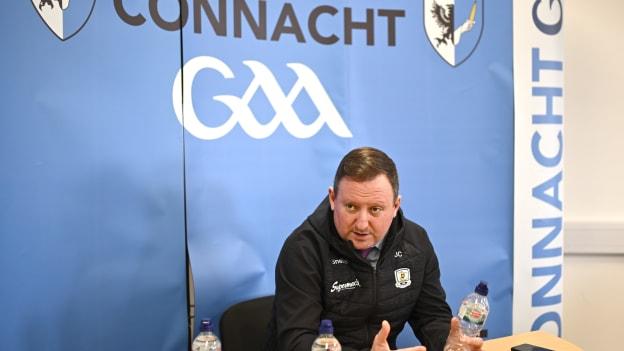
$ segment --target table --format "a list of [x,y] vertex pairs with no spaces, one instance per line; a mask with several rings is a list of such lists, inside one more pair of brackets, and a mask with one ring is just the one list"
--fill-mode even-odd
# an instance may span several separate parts
[[493,339],[485,341],[483,347],[482,346],[483,351],[510,351],[511,347],[521,344],[526,343],[551,349],[557,351],[582,351],[582,349],[568,341],[543,331],[535,331],[531,332],[523,333],[511,336]]

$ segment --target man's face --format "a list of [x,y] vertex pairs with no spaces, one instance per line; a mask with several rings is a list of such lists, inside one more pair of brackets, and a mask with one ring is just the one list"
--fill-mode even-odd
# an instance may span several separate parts
[[334,222],[338,233],[342,239],[352,241],[355,248],[359,250],[371,247],[384,238],[392,222],[398,211],[400,203],[400,196],[395,201],[393,190],[390,182],[385,174],[381,174],[372,180],[363,182],[357,182],[347,177],[340,180],[337,194],[332,187],[329,191],[330,205],[333,211]]

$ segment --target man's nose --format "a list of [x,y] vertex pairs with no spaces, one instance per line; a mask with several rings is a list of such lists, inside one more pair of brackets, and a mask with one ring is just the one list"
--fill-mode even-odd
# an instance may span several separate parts
[[357,216],[355,225],[357,230],[359,231],[366,230],[368,227],[368,214],[366,211],[362,210],[357,213]]

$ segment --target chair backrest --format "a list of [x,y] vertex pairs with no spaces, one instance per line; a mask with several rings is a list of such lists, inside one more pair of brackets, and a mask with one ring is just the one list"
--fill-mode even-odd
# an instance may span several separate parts
[[240,302],[229,307],[223,314],[220,320],[220,332],[223,351],[251,351],[262,350],[267,339],[268,333],[268,326],[270,321],[274,296],[271,295]]

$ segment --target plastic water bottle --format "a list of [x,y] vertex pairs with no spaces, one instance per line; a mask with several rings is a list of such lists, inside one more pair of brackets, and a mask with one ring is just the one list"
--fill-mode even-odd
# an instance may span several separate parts
[[200,332],[193,341],[192,346],[192,351],[221,351],[221,343],[218,337],[214,334],[213,329],[213,325],[211,319],[201,319]]
[[464,335],[473,337],[475,336],[479,336],[489,313],[489,303],[487,298],[488,292],[487,282],[481,281],[476,287],[474,291],[464,298],[459,309],[458,317],[460,321],[460,327]]
[[463,299],[459,309],[458,318],[460,322],[460,329],[461,333],[451,335],[447,341],[443,351],[468,351],[469,349],[466,345],[462,343],[461,334],[472,337],[479,336],[480,332],[483,327],[489,312],[489,304],[487,299],[488,289],[486,282],[481,281],[476,287],[473,293],[471,293]]
[[334,337],[333,332],[333,328],[332,321],[327,319],[321,321],[319,329],[319,334],[312,345],[311,351],[341,351],[341,346],[338,340]]

